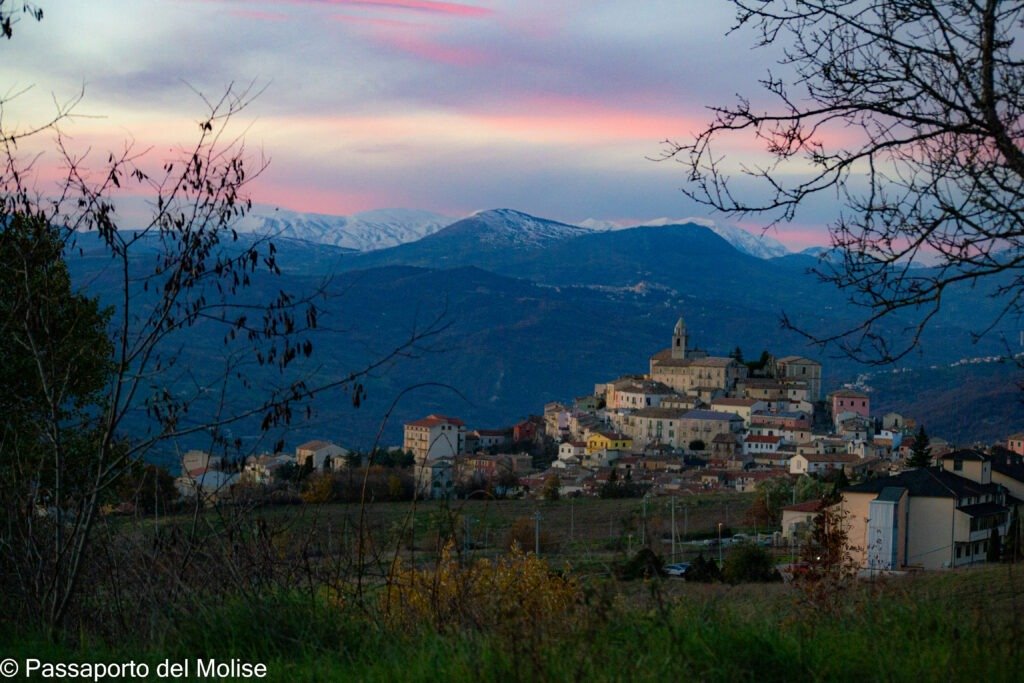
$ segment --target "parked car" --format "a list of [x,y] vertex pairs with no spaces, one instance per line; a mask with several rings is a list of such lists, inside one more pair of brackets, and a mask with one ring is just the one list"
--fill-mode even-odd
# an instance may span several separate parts
[[685,577],[686,572],[690,569],[690,563],[676,563],[674,564],[666,565],[663,569],[668,576],[681,577]]

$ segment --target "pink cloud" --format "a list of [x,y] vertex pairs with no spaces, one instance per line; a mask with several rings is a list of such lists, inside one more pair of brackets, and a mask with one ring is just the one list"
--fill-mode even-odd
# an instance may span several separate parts
[[466,17],[485,16],[493,14],[493,10],[481,7],[459,3],[443,2],[428,0],[325,0],[334,4],[341,4],[365,6],[436,13]]
[[[793,223],[780,224],[764,233],[781,242],[792,251],[799,251],[810,247],[823,246],[829,246],[829,236],[827,228],[824,224],[813,225]],[[743,221],[736,224],[754,235],[760,235],[764,230],[765,224],[748,221]]]
[[495,12],[491,9],[468,4],[430,0],[289,0],[293,4],[303,4],[316,5],[321,4],[339,6],[357,6],[399,10],[406,10],[463,17],[478,17],[491,15]]
[[460,66],[470,66],[494,62],[493,56],[479,50],[445,45],[439,42],[424,39],[423,35],[417,35],[381,34],[376,37],[379,42],[392,49],[426,60],[439,63]]
[[375,191],[355,191],[332,187],[317,186],[313,183],[304,182],[296,175],[283,178],[281,174],[271,173],[260,177],[246,188],[254,203],[270,205],[297,211],[320,213],[334,215],[346,215],[361,211],[385,207],[401,205],[403,200],[393,192]]
[[421,28],[422,24],[405,20],[393,19],[375,18],[342,14],[334,14],[329,17],[333,20],[348,23],[364,24],[374,26],[405,29],[406,28]]
[[290,17],[284,13],[262,11],[249,9],[238,9],[229,11],[231,15],[244,19],[250,19],[262,21],[287,21]]

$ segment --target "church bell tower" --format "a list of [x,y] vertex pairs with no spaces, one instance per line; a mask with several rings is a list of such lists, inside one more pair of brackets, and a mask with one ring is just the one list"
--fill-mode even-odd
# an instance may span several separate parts
[[671,351],[671,357],[674,359],[685,359],[687,347],[687,336],[685,322],[681,316],[674,327]]

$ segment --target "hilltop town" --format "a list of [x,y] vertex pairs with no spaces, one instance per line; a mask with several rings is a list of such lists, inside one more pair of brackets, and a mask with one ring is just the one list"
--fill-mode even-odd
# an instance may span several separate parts
[[[411,466],[412,476],[388,474],[379,487],[390,499],[533,496],[538,498],[675,496],[768,490],[774,482],[793,482],[802,478],[833,484],[840,491],[851,531],[849,545],[860,548],[857,563],[878,569],[951,567],[985,560],[992,544],[1002,544],[1011,533],[1024,492],[1024,432],[986,450],[958,450],[940,438],[930,437],[912,416],[872,414],[871,393],[846,387],[822,395],[822,366],[818,361],[795,355],[775,356],[765,350],[756,361],[746,361],[738,348],[727,356],[712,356],[695,344],[681,316],[672,330],[669,346],[650,355],[646,371],[596,383],[592,394],[545,404],[542,413],[502,428],[470,428],[460,418],[436,413],[405,423],[403,447],[366,455],[353,453],[327,440],[304,442],[293,454],[269,454],[250,458],[234,473],[217,459],[196,451],[186,454],[178,487],[184,495],[222,496],[239,484],[266,486],[317,471],[324,475],[355,467],[401,464]],[[806,532],[823,505],[817,498],[797,502],[794,488],[792,504],[780,508],[782,542]],[[337,485],[321,491],[303,494],[306,501],[338,499]]]

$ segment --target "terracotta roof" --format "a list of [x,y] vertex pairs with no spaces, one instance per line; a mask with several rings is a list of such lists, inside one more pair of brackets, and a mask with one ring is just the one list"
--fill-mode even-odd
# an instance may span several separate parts
[[783,437],[777,436],[748,435],[745,440],[746,443],[777,443],[781,441]]
[[819,512],[823,506],[822,500],[817,499],[807,501],[786,506],[782,508],[783,511],[806,512]]
[[736,360],[731,358],[713,357],[693,358],[675,359],[670,356],[661,358],[660,354],[656,354],[652,359],[657,361],[658,365],[673,367],[726,367],[736,364]]
[[796,363],[820,365],[818,362],[801,356],[792,355],[777,359],[776,363],[781,363],[785,364],[790,363]]
[[756,399],[742,398],[718,398],[711,401],[712,408],[717,405],[740,407],[751,407],[760,401]]
[[436,414],[432,414],[422,419],[405,423],[405,426],[410,426],[431,427],[443,424],[450,424],[464,428],[464,422],[458,419]]
[[643,408],[638,410],[633,413],[634,417],[661,419],[680,419],[688,412],[688,409],[676,408],[667,408],[655,407],[653,408]]
[[688,411],[683,417],[683,419],[711,420],[720,421],[731,421],[741,419],[736,415],[732,413],[696,409]]
[[845,389],[835,391],[830,395],[834,397],[851,398],[869,398],[867,394],[853,390]]
[[319,440],[312,440],[298,446],[297,450],[316,450],[335,445],[330,442]]
[[602,431],[598,431],[594,433],[613,441],[627,440],[631,441],[632,439],[625,435],[616,432]]
[[851,463],[861,461],[860,457],[854,454],[815,454],[806,454],[798,457],[803,457],[809,462]]

